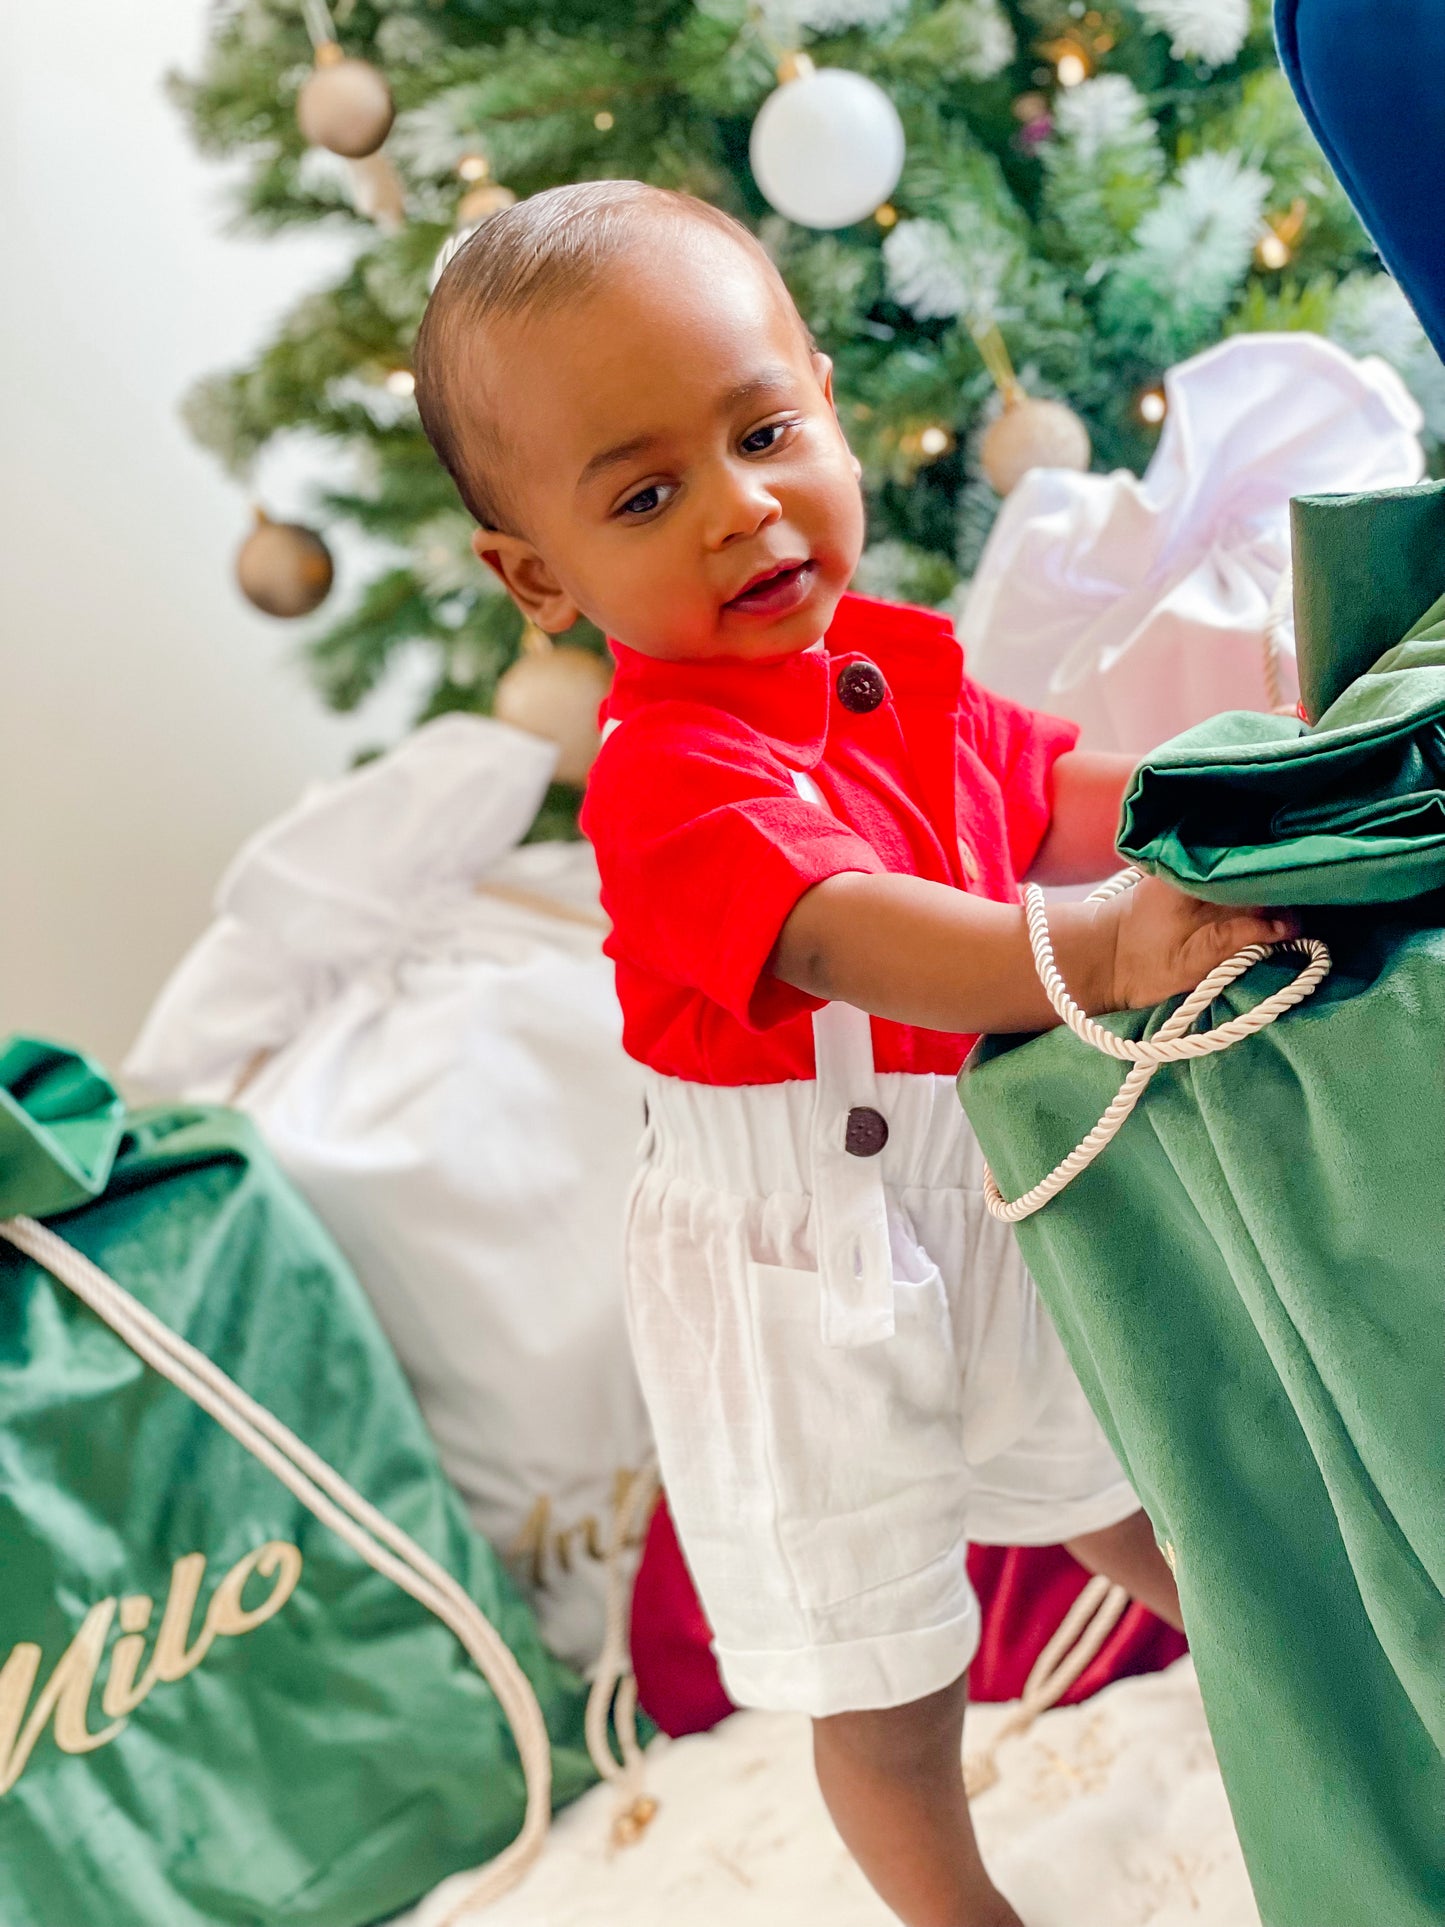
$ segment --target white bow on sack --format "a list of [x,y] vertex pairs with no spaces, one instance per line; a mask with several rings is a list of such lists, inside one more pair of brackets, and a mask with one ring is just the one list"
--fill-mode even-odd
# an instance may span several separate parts
[[959,622],[973,677],[1004,696],[1079,722],[1085,748],[1143,753],[1221,709],[1270,709],[1296,698],[1292,631],[1282,587],[1289,561],[1289,500],[1294,495],[1407,486],[1424,475],[1420,410],[1394,371],[1379,359],[1356,360],[1320,336],[1293,333],[1235,336],[1166,375],[1168,411],[1159,444],[1143,478],[1035,469],[1009,495],[990,536]]

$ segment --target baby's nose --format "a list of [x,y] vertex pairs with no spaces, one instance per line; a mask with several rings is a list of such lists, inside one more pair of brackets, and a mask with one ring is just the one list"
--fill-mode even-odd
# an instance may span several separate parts
[[709,537],[713,546],[721,547],[753,535],[779,518],[782,511],[777,495],[767,480],[754,469],[727,472],[711,494],[708,506]]

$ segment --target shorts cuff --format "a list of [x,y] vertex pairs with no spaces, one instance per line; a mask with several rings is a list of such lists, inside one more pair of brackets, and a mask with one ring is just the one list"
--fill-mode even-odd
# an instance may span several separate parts
[[1118,1524],[1141,1510],[1141,1502],[1129,1483],[1121,1481],[1105,1491],[1071,1503],[1056,1502],[1045,1505],[976,1489],[970,1496],[968,1517],[970,1540],[986,1545],[1027,1547],[1053,1545]]
[[908,1704],[941,1690],[966,1672],[980,1644],[981,1622],[977,1600],[970,1599],[967,1610],[945,1623],[919,1631],[896,1633],[784,1652],[735,1652],[716,1646],[725,1689],[736,1705],[774,1711],[802,1712],[816,1719],[846,1712],[875,1710]]

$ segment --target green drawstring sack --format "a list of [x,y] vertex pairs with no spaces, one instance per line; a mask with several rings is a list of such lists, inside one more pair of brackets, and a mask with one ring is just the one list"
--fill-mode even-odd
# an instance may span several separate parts
[[199,1107],[128,1112],[110,1083],[79,1055],[14,1038],[0,1045],[0,1870],[3,1927],[350,1927],[388,1917],[458,1870],[492,1859],[477,1897],[505,1888],[537,1850],[551,1811],[595,1780],[584,1739],[584,1684],[542,1648],[531,1615],[448,1486],[401,1373],[343,1260],[237,1114]]
[[[1078,1373],[1175,1567],[1200,1686],[1265,1927],[1437,1927],[1445,1917],[1445,866],[1445,599],[1445,489],[1429,484],[1379,497],[1315,499],[1295,504],[1296,592],[1303,689],[1314,724],[1250,713],[1215,718],[1164,747],[1140,767],[1125,806],[1121,849],[1136,864],[1210,900],[1308,906],[1307,932],[1328,944],[1333,969],[1308,999],[1232,1048],[1159,1067],[1117,1136],[1018,1227],[1022,1246]],[[988,1039],[965,1069],[959,1089],[1005,1199],[1026,1194],[1091,1132],[1120,1087],[1120,1067],[1063,1027],[1033,1040]],[[1200,1015],[1217,1026],[1255,1010],[1297,979],[1298,957],[1258,961]],[[1175,1007],[1103,1020],[1115,1039],[1159,1040]]]

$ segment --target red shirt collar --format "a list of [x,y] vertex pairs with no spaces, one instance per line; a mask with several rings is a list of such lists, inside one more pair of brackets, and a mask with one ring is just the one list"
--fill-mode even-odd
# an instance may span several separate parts
[[652,658],[608,638],[618,668],[601,717],[619,722],[650,702],[679,701],[722,709],[764,735],[787,762],[806,769],[819,762],[826,742],[835,674],[843,661],[865,657],[881,668],[895,704],[905,712],[922,706],[932,717],[956,714],[962,693],[963,653],[949,618],[935,611],[847,593],[839,602],[821,649],[756,660],[720,657],[682,662]]

